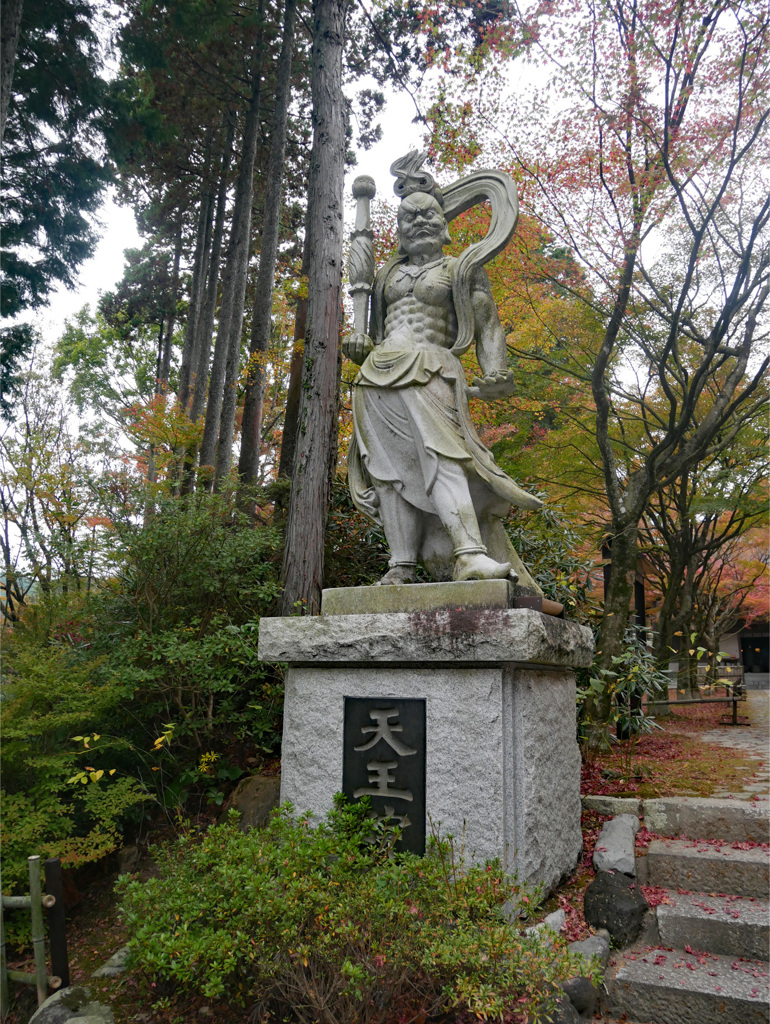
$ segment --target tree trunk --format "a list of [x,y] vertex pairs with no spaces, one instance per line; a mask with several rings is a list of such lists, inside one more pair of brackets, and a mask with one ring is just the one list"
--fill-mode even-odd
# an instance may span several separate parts
[[175,325],[179,283],[182,245],[182,225],[180,220],[177,229],[171,287],[172,304],[171,304],[163,349],[160,376],[161,390],[164,394],[168,388],[173,340]]
[[[206,240],[209,231],[212,213],[212,197],[210,187],[205,179],[200,201],[196,232],[196,240],[193,264],[193,271],[179,381],[178,394],[179,405],[186,410],[189,402],[190,381],[197,323],[199,317],[203,290]],[[210,144],[207,144],[206,152],[210,154]]]
[[199,363],[203,332],[203,321],[207,292],[207,282],[210,271],[212,236],[212,232],[215,210],[215,201],[212,180],[207,183],[208,194],[207,217],[203,242],[202,263],[195,312],[195,317],[192,328],[192,342],[190,350],[189,363],[187,378],[187,391],[185,409],[189,405],[191,396],[195,385],[195,371]]
[[716,687],[719,663],[719,648],[720,638],[717,632],[716,616],[713,602],[706,611],[703,629],[703,645],[706,649],[707,664],[706,681],[711,688]]
[[[235,132],[234,118],[226,116],[227,124],[221,160],[215,222],[210,257],[208,261],[208,276],[204,306],[199,322],[200,334],[197,340],[198,361],[194,369],[194,389],[189,415],[192,423],[196,423],[205,409],[208,390],[209,366],[218,288],[221,251],[226,214],[229,171]],[[194,446],[185,453],[180,490],[181,494],[190,494],[194,487],[197,450]]]
[[23,0],[3,0],[2,18],[0,22],[0,146],[2,142],[10,101],[16,52],[17,48],[23,9]]
[[680,644],[677,688],[682,698],[694,698],[699,696],[697,685],[697,658],[689,653],[692,643],[695,584],[695,575],[700,557],[696,554],[689,559],[680,592],[679,610],[674,622],[674,630],[680,633]]
[[[304,353],[307,317],[307,298],[304,294],[298,301],[296,311],[293,336],[293,347],[290,365],[283,433],[278,470],[278,477],[292,478],[295,458],[302,378],[304,367]],[[310,212],[308,208],[303,256],[301,268],[301,276],[307,279],[309,272],[309,250],[308,245]]]
[[[230,235],[225,261],[219,323],[209,384],[209,394],[200,459],[200,467],[217,465],[216,474],[219,479],[229,471],[232,430],[228,444],[222,434],[221,423],[228,417],[230,407],[234,424],[236,381],[242,326],[251,231],[251,212],[253,193],[253,180],[259,124],[259,113],[263,56],[264,16],[264,0],[260,0],[259,11],[260,25],[254,57],[251,97],[245,124]],[[227,413],[224,407],[228,389],[232,394]]]
[[219,278],[219,270],[227,204],[228,178],[235,132],[235,125],[232,117],[228,117],[221,162],[215,221],[210,257],[208,263],[208,276],[204,309],[199,322],[201,330],[198,347],[198,361],[195,367],[195,383],[190,418],[194,424],[203,411],[208,387],[208,374]]
[[[242,158],[239,174],[231,232],[232,257],[230,295],[230,308],[227,318],[227,351],[224,386],[216,450],[215,473],[215,487],[229,474],[231,462],[237,399],[238,372],[250,249],[255,166],[259,131],[259,112],[263,57],[262,50],[263,32],[260,28],[251,104],[244,134]],[[264,13],[264,0],[260,4],[260,18]]]
[[672,552],[672,558],[653,643],[653,654],[658,665],[662,670],[666,670],[673,654],[673,636],[675,629],[675,620],[686,566],[684,560],[676,557],[676,552]]
[[[611,541],[611,556],[610,569],[604,596],[604,611],[597,643],[596,660],[610,669],[612,666],[611,658],[603,659],[605,649],[616,655],[623,649],[637,573],[638,549],[638,522],[624,524],[620,529],[616,526]],[[602,693],[589,697],[583,708],[583,719],[592,729],[601,728],[609,721],[612,713],[613,703],[611,694],[605,689]]]
[[342,91],[342,61],[344,41],[346,0],[313,0],[314,15],[311,84],[314,130],[309,195],[310,203],[308,321],[296,457],[289,508],[282,572],[283,592],[280,612],[285,615],[301,610],[318,613],[323,575],[324,530],[330,491],[330,466],[335,462],[339,335],[342,297],[343,199],[345,144],[345,103]]
[[264,394],[265,360],[269,350],[272,322],[272,303],[278,242],[289,101],[291,94],[291,69],[293,50],[296,0],[285,0],[283,39],[278,65],[275,101],[275,111],[265,195],[261,251],[252,326],[249,364],[244,402],[239,465],[239,476],[242,485],[253,485],[258,479]]
[[[157,344],[155,384],[155,395],[154,402],[158,402],[158,396],[163,394],[162,377],[162,365],[165,342],[164,321],[160,321]],[[151,441],[148,446],[147,455],[147,480],[149,484],[155,484],[157,479],[157,473],[155,453],[156,449],[155,443]],[[154,500],[150,489],[145,500],[144,519],[146,523],[154,513]]]
[[697,658],[690,652],[691,648],[692,624],[690,618],[682,622],[683,628],[681,633],[677,677],[677,699],[691,699],[696,698],[700,695],[697,686]]

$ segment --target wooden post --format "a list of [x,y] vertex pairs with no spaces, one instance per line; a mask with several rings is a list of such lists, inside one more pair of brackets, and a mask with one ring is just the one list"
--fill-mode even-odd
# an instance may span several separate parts
[[370,202],[376,192],[374,180],[368,176],[364,175],[356,178],[352,187],[352,192],[357,204],[355,224],[351,236],[348,267],[350,284],[349,291],[353,299],[354,329],[357,334],[368,334],[369,302],[374,276],[374,255],[373,234],[370,217]]
[[6,960],[5,939],[3,913],[3,903],[0,884],[0,1021],[4,1020],[10,1009],[9,981],[8,977]]
[[[0,888],[0,1021],[4,1020],[10,1009],[9,981],[36,986],[38,1007],[47,999],[48,988],[55,990],[62,986],[62,978],[56,975],[48,976],[46,969],[45,944],[45,932],[43,920],[43,910],[50,911],[58,904],[63,916],[64,904],[60,870],[59,875],[59,900],[52,892],[42,896],[40,856],[29,856],[28,863],[30,890],[28,896],[2,896]],[[3,908],[29,910],[31,918],[31,931],[35,968],[34,973],[7,969],[3,912]],[[65,939],[63,963],[69,984]],[[59,864],[58,859],[50,863]]]
[[66,923],[63,879],[60,858],[50,858],[45,861],[45,877],[47,894],[55,899],[55,903],[46,909],[49,929],[49,941],[52,975],[60,977],[62,987],[68,987],[70,983],[66,934]]
[[47,997],[47,977],[45,947],[45,933],[44,929],[41,878],[41,863],[39,854],[28,857],[30,891],[31,933],[35,967],[35,980],[38,1005],[42,1005]]

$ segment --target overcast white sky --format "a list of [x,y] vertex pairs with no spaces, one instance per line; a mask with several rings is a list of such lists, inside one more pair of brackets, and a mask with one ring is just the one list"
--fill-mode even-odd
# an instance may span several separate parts
[[369,151],[358,153],[358,164],[346,180],[345,190],[346,198],[351,196],[351,187],[353,179],[358,175],[367,174],[374,178],[377,189],[377,198],[395,201],[393,190],[394,179],[390,174],[389,169],[392,162],[412,149],[421,148],[424,126],[411,123],[416,113],[415,104],[408,95],[402,92],[390,97],[383,121],[383,139]]
[[118,206],[110,196],[97,217],[103,225],[103,234],[94,256],[81,267],[78,287],[72,291],[61,285],[54,293],[49,304],[35,315],[34,320],[46,342],[53,343],[61,335],[65,319],[70,318],[87,303],[94,305],[100,292],[109,290],[115,286],[122,276],[124,267],[123,253],[125,249],[139,247],[141,241],[131,208]]
[[[78,288],[71,290],[61,287],[54,293],[48,306],[40,311],[34,319],[48,345],[52,344],[61,336],[65,320],[72,317],[87,303],[94,307],[100,293],[111,290],[121,279],[124,267],[124,249],[140,247],[142,240],[137,230],[132,210],[128,207],[118,206],[111,195],[100,212],[98,220],[103,224],[103,234],[95,255],[81,267]],[[420,127],[411,123],[415,113],[414,103],[407,95],[400,94],[390,98],[383,126],[383,140],[366,153],[359,153],[359,164],[346,179],[345,194],[350,204],[346,210],[346,229],[352,227],[353,203],[350,191],[353,178],[360,174],[370,174],[376,181],[378,198],[393,198],[392,183],[389,168],[392,161],[412,148],[417,148],[422,140]]]

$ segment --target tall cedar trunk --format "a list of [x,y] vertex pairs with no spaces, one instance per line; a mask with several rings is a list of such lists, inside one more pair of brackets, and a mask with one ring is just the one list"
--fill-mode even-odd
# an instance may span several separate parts
[[272,303],[279,232],[288,109],[291,92],[291,69],[293,50],[296,0],[285,0],[283,39],[278,65],[275,101],[275,111],[265,195],[260,259],[253,316],[249,366],[244,401],[239,464],[239,476],[243,485],[253,484],[258,479],[265,372],[265,359],[269,350],[272,322]]
[[[205,179],[200,201],[196,230],[196,239],[193,263],[193,271],[179,381],[178,394],[179,405],[183,410],[188,408],[190,383],[197,322],[199,316],[203,291],[206,239],[208,234],[212,208],[212,194]],[[207,143],[206,152],[211,152]]]
[[165,346],[165,321],[161,320],[159,324],[157,343],[155,378],[155,395],[162,393],[162,370],[163,354]]
[[336,455],[339,332],[341,312],[342,247],[345,138],[345,105],[342,90],[342,65],[346,4],[345,0],[313,0],[314,19],[311,82],[314,131],[309,193],[310,205],[308,319],[298,437],[282,570],[283,591],[280,611],[286,616],[299,608],[311,613],[318,613],[323,576],[324,530],[330,492],[330,474]]
[[195,374],[194,390],[190,413],[190,419],[194,424],[203,411],[208,387],[208,374],[219,280],[219,272],[227,204],[228,181],[235,131],[234,119],[227,114],[224,140],[220,168],[219,183],[216,204],[216,213],[210,254],[207,266],[208,272],[204,305],[199,322],[199,333],[196,340],[197,362],[193,369]]
[[[259,111],[263,34],[260,30],[258,59],[259,71],[255,77],[251,108],[244,137],[244,144],[233,218],[232,231],[235,242],[234,251],[231,308],[228,325],[228,343],[223,396],[216,451],[215,474],[215,487],[227,476],[231,465],[237,398],[237,387],[250,249],[255,166],[259,131]],[[264,3],[260,3],[260,18],[264,17]]]
[[185,407],[188,408],[195,383],[195,372],[199,362],[203,331],[203,321],[207,292],[207,282],[210,269],[210,253],[212,242],[212,233],[215,210],[214,183],[210,178],[207,184],[207,216],[203,244],[202,260],[199,283],[192,333],[192,341],[189,360],[189,370],[187,378],[187,393]]
[[23,0],[3,0],[2,18],[0,20],[0,146],[2,142],[10,101],[15,60],[23,9]]
[[[155,398],[163,393],[162,369],[163,355],[165,347],[165,340],[164,321],[160,320],[157,343],[155,382]],[[147,479],[149,483],[156,483],[157,473],[154,442],[149,442],[147,456]],[[151,517],[154,511],[154,502],[149,496],[145,503],[145,521]]]
[[[205,408],[208,386],[209,366],[219,280],[220,261],[227,203],[228,179],[235,129],[234,119],[228,116],[221,162],[215,221],[208,267],[208,276],[204,306],[199,322],[200,335],[197,342],[198,360],[195,370],[194,391],[189,415],[192,423],[196,423]],[[194,486],[194,470],[197,453],[196,447],[192,447],[186,452],[182,474],[181,489],[182,494],[190,493]]]
[[[278,477],[292,478],[296,448],[302,380],[304,365],[304,352],[307,318],[307,298],[304,294],[298,301],[296,311],[293,336],[293,346],[289,374],[283,432],[278,470]],[[301,272],[302,278],[307,278],[309,271],[309,250],[308,245],[310,212],[308,208]]]
[[169,311],[169,318],[163,348],[160,375],[161,391],[165,393],[168,388],[173,340],[175,325],[179,283],[182,245],[182,225],[180,220],[177,228],[171,286],[171,305]]
[[219,457],[219,442],[226,390],[232,391],[232,407],[234,420],[236,375],[239,356],[250,242],[254,167],[256,155],[263,57],[264,27],[264,0],[259,1],[259,32],[255,49],[251,97],[244,129],[229,241],[225,258],[219,323],[209,383],[209,393],[199,466],[212,466],[217,462],[217,471],[220,478],[229,468],[229,449],[226,458],[227,468],[221,473],[222,463]]

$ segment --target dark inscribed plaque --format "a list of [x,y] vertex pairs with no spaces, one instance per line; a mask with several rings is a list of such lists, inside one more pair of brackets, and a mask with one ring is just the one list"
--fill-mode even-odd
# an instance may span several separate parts
[[408,699],[345,697],[343,765],[343,792],[353,801],[367,795],[378,818],[388,818],[403,829],[396,849],[422,855],[425,851],[425,816],[426,705],[424,699]]

